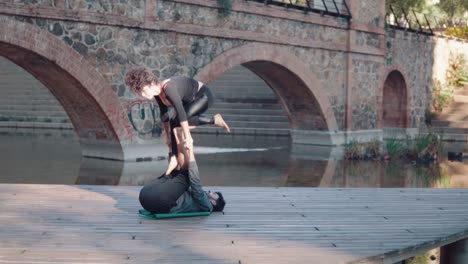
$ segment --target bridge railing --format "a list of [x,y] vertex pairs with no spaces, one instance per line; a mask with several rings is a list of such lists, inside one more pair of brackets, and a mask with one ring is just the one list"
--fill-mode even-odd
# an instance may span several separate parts
[[262,3],[266,5],[270,5],[281,6],[287,8],[295,9],[303,11],[305,13],[318,13],[322,15],[326,15],[338,17],[342,17],[348,19],[348,20],[352,18],[349,8],[345,0],[245,0],[250,1]]
[[429,35],[434,35],[433,28],[430,23],[428,17],[424,14],[416,12],[413,10],[406,10],[402,8],[398,8],[390,5],[390,11],[386,15],[386,25],[391,28],[422,34]]

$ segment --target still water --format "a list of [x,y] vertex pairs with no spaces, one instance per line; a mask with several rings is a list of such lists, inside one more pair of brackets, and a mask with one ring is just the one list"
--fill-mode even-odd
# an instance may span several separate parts
[[[341,161],[343,148],[291,145],[290,138],[273,137],[194,135],[195,152],[204,184],[212,186],[325,187],[369,187],[373,188],[394,187],[445,188],[468,188],[468,161],[460,162],[451,162],[443,157],[440,164],[427,167],[404,164],[364,161],[360,162]],[[143,185],[162,174],[166,168],[167,159],[145,162],[122,162],[83,158],[77,138],[73,131],[61,130],[21,130],[1,129],[0,134],[0,183],[76,184],[119,185]],[[445,152],[453,146],[447,143]],[[168,153],[160,153],[163,158]]]

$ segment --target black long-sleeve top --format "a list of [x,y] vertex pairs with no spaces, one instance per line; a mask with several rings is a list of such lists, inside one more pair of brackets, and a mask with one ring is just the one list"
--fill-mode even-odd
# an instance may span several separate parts
[[[171,78],[166,82],[163,88],[165,94],[167,98],[171,103],[175,110],[178,118],[180,122],[187,121],[187,116],[185,111],[184,106],[192,101],[198,91],[199,86],[198,81],[191,78],[186,77],[182,76],[176,76]],[[168,111],[168,107],[164,104],[159,96],[156,96],[155,98],[159,106],[161,118]]]

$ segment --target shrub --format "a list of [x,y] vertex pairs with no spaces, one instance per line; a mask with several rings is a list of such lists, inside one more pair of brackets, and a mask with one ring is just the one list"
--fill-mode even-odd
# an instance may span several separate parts
[[463,26],[459,27],[450,27],[445,30],[445,35],[451,36],[463,39],[468,39],[468,26]]
[[380,153],[381,141],[380,141],[376,139],[364,145],[365,149],[364,158],[367,159],[377,159],[380,155]]
[[446,80],[448,85],[453,87],[456,88],[460,88],[467,84],[468,80],[468,66],[467,61],[463,54],[454,54],[452,52],[449,56],[449,66],[446,72]]
[[361,157],[360,144],[355,140],[351,140],[349,143],[345,144],[344,154],[344,158],[350,160],[359,160]]
[[406,149],[405,145],[401,141],[394,139],[389,139],[388,141],[387,139],[386,146],[387,154],[389,155],[392,160],[401,158],[404,153]]
[[454,91],[452,87],[450,86],[444,86],[439,80],[435,80],[434,83],[434,87],[432,97],[432,106],[434,110],[434,111],[439,113],[442,112],[443,108],[447,107],[450,103],[452,100]]

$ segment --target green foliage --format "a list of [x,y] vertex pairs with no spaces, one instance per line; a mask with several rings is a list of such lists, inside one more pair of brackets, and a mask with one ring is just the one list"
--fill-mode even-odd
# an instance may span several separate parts
[[345,144],[344,155],[345,159],[352,160],[356,160],[360,159],[361,154],[360,153],[360,148],[359,143],[355,140],[351,140],[349,143]]
[[344,157],[348,160],[374,160],[379,158],[380,154],[380,150],[381,142],[376,139],[372,141],[365,143],[360,143],[355,140],[351,140],[349,143],[345,144]]
[[463,86],[468,86],[468,73],[462,73],[459,75],[459,79],[458,83]]
[[441,32],[445,31],[446,26],[447,27],[449,19],[448,15],[439,7],[436,5],[430,5],[425,8],[424,8],[422,12],[425,16],[426,18],[421,21],[426,21],[426,19],[432,29],[436,32]]
[[220,7],[219,14],[222,17],[226,17],[230,15],[232,10],[232,1],[234,0],[217,0],[219,7]]
[[446,72],[446,83],[442,83],[438,80],[434,80],[434,86],[432,94],[432,107],[435,112],[439,113],[446,107],[451,103],[455,89],[467,86],[468,84],[468,63],[463,54],[450,54],[449,59],[449,66]]
[[451,177],[448,175],[442,174],[438,179],[434,181],[433,186],[433,187],[438,188],[450,188],[451,186]]
[[406,149],[406,146],[401,141],[394,139],[389,139],[388,141],[387,139],[386,146],[387,154],[389,155],[392,160],[398,159],[402,156]]
[[[402,8],[406,10],[411,9],[421,10],[421,9],[425,6],[426,2],[425,0],[387,0],[386,3],[386,9],[388,13],[390,10],[390,6],[396,7],[398,9]],[[397,12],[399,11],[395,10],[393,11]]]
[[456,88],[463,87],[464,85],[463,83],[467,81],[468,79],[468,66],[467,61],[464,56],[463,54],[455,54],[451,53],[449,57],[449,66],[447,70],[446,75],[447,84]]
[[432,126],[432,120],[436,118],[437,114],[428,109],[426,109],[425,112],[425,122],[426,126]]
[[409,180],[408,185],[412,187],[419,187],[428,188],[426,187],[435,188],[447,188],[451,187],[451,178],[446,172],[443,167],[434,164],[429,166],[413,166],[409,167],[410,169]]
[[379,157],[380,155],[380,151],[381,143],[383,143],[379,140],[375,139],[370,142],[366,143],[364,147],[365,147],[365,157],[371,159],[375,159]]
[[419,135],[413,140],[410,139],[408,144],[409,148],[409,153],[418,155],[420,153],[430,146],[434,140],[434,137],[432,133],[425,135]]
[[405,140],[390,139],[386,141],[386,146],[387,155],[385,159],[395,160],[404,159],[410,162],[420,164],[428,164],[433,163],[438,160],[439,155],[442,151],[442,137],[438,134],[430,132],[430,133],[424,135],[420,135],[413,139],[409,137]]
[[[396,17],[403,20],[403,15],[401,9],[404,9],[406,13],[410,16],[410,23],[415,23],[411,17],[412,15],[410,10],[414,10],[418,12],[416,15],[419,21],[425,24],[426,20],[422,14],[426,15],[429,23],[432,28],[438,30],[441,26],[445,31],[446,26],[455,26],[465,24],[467,18],[463,16],[468,10],[468,0],[440,0],[439,4],[434,4],[432,0],[386,0],[386,12],[390,14],[390,5],[393,7]],[[449,34],[454,34],[458,37],[465,34],[464,31],[451,29]],[[412,27],[418,25],[411,25]]]
[[442,135],[431,132],[427,134],[420,135],[415,138],[408,138],[405,140],[390,139],[385,141],[385,153],[381,153],[381,148],[382,142],[378,140],[374,140],[366,143],[360,143],[355,140],[351,140],[349,143],[345,144],[344,155],[344,159],[349,160],[389,160],[396,161],[400,160],[408,162],[414,162],[418,164],[430,164],[436,162],[440,153],[442,152]]
[[455,19],[460,18],[462,18],[464,14],[468,9],[468,1],[464,0],[440,0],[440,2],[436,5],[439,7],[448,15],[453,25],[455,21]]
[[450,86],[444,85],[438,80],[434,80],[434,85],[432,97],[432,106],[434,111],[439,113],[442,112],[443,108],[447,107],[450,103],[452,101],[454,89]]
[[423,164],[428,164],[432,163],[437,160],[440,152],[442,148],[441,139],[441,135],[431,132],[424,135],[419,135],[414,139],[408,139],[407,142],[408,147],[407,154],[407,159],[411,161],[415,161],[416,163]]
[[468,26],[463,26],[465,27],[450,27],[445,30],[445,35],[451,36],[463,39],[468,39]]

